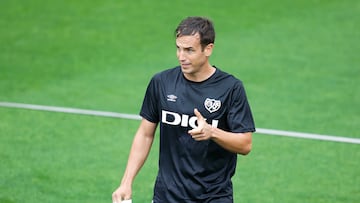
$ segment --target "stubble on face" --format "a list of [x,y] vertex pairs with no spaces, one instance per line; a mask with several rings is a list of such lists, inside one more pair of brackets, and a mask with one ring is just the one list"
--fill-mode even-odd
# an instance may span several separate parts
[[184,75],[187,79],[195,81],[200,80],[205,77],[208,71],[212,68],[208,61],[208,57],[205,53],[200,43],[200,37],[198,33],[194,35],[181,36],[176,39],[177,55],[182,71]]

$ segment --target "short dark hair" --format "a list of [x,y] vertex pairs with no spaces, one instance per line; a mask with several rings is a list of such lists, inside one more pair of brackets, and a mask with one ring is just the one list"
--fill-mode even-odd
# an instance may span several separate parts
[[200,43],[203,49],[204,48],[209,44],[215,42],[215,32],[214,27],[212,21],[207,18],[203,17],[199,17],[195,16],[196,17],[187,17],[186,19],[182,20],[178,26],[175,31],[175,37],[177,38],[183,36],[199,34],[200,36]]

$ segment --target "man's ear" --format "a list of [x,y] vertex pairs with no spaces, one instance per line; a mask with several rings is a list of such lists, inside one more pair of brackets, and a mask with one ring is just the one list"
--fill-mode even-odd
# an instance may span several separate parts
[[204,50],[205,56],[209,57],[210,56],[211,56],[214,45],[215,44],[211,43],[207,45]]

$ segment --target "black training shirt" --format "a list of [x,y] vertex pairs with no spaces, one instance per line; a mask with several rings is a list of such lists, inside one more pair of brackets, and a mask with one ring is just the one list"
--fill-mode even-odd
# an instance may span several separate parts
[[149,121],[155,123],[160,123],[160,142],[159,169],[154,191],[154,202],[205,202],[212,198],[227,196],[232,196],[232,187],[231,178],[235,173],[237,154],[227,151],[212,140],[202,141],[195,141],[187,132],[198,124],[193,108],[197,108],[209,124],[226,131],[238,133],[255,131],[254,122],[243,85],[241,81],[217,68],[215,73],[209,78],[202,82],[193,82],[186,79],[179,66],[154,75],[150,81],[144,99],[140,115]]

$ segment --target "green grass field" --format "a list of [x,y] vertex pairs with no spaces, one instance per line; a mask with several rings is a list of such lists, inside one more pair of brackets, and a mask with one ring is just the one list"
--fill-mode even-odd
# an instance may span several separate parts
[[[208,16],[214,21],[217,32],[216,46],[211,60],[213,64],[243,80],[258,128],[265,128],[360,138],[360,56],[360,2],[355,0],[288,0],[218,1],[212,0],[204,2],[188,1],[85,1],[3,0],[0,7],[0,101],[69,107],[138,114],[147,84],[154,73],[177,65],[173,31],[182,18],[194,15]],[[139,121],[131,120],[6,108],[0,107],[0,203],[35,202],[84,202],[88,203],[111,202],[111,194],[118,185],[125,167],[130,146]],[[237,172],[233,179],[235,202],[268,203],[297,203],[360,202],[360,145],[264,135],[256,132],[253,142],[253,151],[246,157],[239,156]],[[153,184],[157,169],[158,141],[156,140],[146,164],[135,180],[133,191],[134,202],[144,203],[151,201]]]

